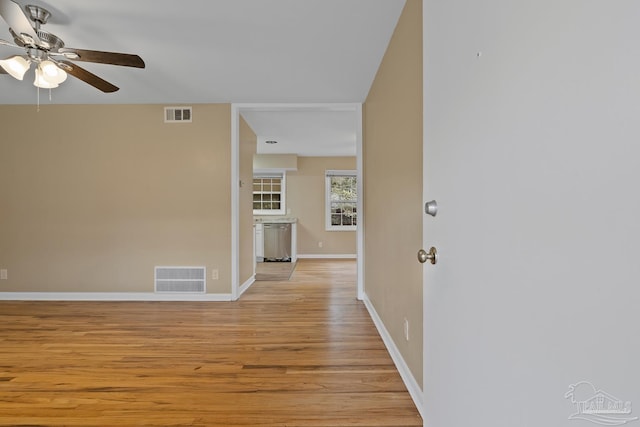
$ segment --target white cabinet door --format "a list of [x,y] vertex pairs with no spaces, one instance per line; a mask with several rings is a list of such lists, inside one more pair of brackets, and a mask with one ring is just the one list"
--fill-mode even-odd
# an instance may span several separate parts
[[264,259],[264,245],[263,224],[256,224],[255,229],[255,248],[256,260],[261,263]]

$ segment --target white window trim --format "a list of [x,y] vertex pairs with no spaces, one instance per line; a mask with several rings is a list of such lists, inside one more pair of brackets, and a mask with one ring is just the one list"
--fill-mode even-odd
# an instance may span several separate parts
[[[256,172],[252,175],[255,177],[264,178],[275,177],[282,178],[281,188],[281,192],[280,209],[276,210],[253,210],[253,215],[267,216],[272,215],[285,215],[286,211],[286,170],[267,172]],[[253,186],[252,188],[252,195],[253,193]]]
[[[325,173],[325,231],[357,231],[357,225],[347,226],[349,225],[336,226],[331,224],[331,203],[330,196],[331,192],[330,179],[331,176],[352,176],[357,177],[357,170],[326,170]],[[360,212],[356,212],[358,225],[360,221],[359,216]]]

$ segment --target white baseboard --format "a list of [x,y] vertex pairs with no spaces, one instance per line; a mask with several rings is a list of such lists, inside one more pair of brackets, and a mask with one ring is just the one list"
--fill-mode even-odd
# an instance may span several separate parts
[[424,401],[424,396],[421,388],[408,367],[401,354],[376,311],[373,305],[365,293],[363,301],[380,335],[400,374],[403,381],[408,389],[409,393],[423,419],[425,418]]
[[121,293],[97,292],[0,292],[0,300],[10,301],[11,300],[36,301],[182,301],[186,302],[211,301],[232,301],[231,294],[198,294],[176,293],[129,293],[125,292]]
[[297,257],[299,259],[357,259],[357,254],[298,254]]
[[255,281],[255,274],[254,274],[244,283],[240,286],[238,294],[238,298],[239,297],[250,288],[250,287]]

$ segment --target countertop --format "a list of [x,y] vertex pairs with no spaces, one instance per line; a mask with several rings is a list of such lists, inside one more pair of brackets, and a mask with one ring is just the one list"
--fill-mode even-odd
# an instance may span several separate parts
[[297,223],[297,218],[293,217],[281,217],[267,218],[262,217],[258,218],[254,218],[254,223],[258,224],[265,223]]

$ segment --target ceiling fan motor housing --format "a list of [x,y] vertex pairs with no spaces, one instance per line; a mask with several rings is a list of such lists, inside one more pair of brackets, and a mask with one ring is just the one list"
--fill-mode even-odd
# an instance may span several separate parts
[[9,29],[17,45],[23,47],[34,47],[38,49],[55,52],[64,47],[64,43],[60,38],[53,34],[40,29],[40,26],[46,24],[51,15],[49,11],[39,6],[33,5],[28,5],[24,7],[28,14],[29,18],[35,23],[34,29],[40,41],[39,45],[24,34],[17,34],[11,27]]
[[[63,40],[51,33],[39,29],[35,32],[39,38],[41,42],[37,47],[35,41],[32,46],[34,47],[49,51],[57,51],[61,48],[65,46]],[[18,46],[23,47],[31,46],[31,43],[25,43],[23,36],[16,34],[11,28],[9,29],[14,39],[14,41]]]

